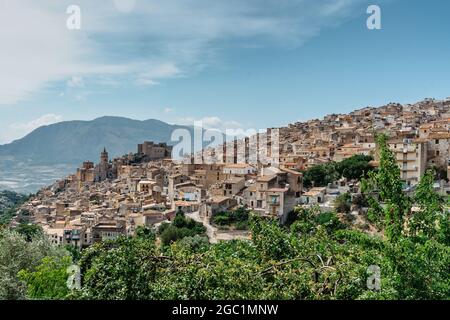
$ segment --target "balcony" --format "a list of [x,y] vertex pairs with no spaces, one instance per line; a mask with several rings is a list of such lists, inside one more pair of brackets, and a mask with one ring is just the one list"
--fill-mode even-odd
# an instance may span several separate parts
[[400,150],[404,153],[415,153],[417,151],[416,147],[412,146],[406,146],[408,147],[404,147]]
[[269,202],[267,203],[271,206],[279,206],[280,204],[280,202],[279,197],[271,197]]
[[404,172],[416,172],[418,171],[418,167],[403,167],[400,169]]

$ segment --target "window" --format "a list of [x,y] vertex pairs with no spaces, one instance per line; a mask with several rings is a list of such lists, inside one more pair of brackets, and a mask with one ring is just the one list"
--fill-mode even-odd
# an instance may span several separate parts
[[271,203],[274,204],[278,204],[279,202],[279,197],[277,196],[271,196]]
[[435,144],[439,144],[439,139],[436,139],[435,142]]
[[436,151],[436,156],[440,156],[440,151]]

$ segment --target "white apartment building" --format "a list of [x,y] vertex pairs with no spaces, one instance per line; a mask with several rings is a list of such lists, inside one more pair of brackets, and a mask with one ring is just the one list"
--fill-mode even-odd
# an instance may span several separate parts
[[394,152],[396,159],[401,171],[401,179],[409,186],[413,186],[419,183],[422,176],[425,174],[427,162],[427,141],[420,139],[406,139],[402,140],[397,140],[389,141],[389,147]]
[[256,168],[248,164],[242,163],[238,163],[240,164],[226,164],[223,168],[223,173],[227,175],[241,176],[251,174],[255,174],[256,172]]

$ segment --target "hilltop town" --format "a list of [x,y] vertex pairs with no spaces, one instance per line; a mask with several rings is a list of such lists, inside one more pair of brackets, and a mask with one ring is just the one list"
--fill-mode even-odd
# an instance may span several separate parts
[[[319,185],[315,182],[304,184],[304,173],[314,167],[333,162],[337,163],[356,156],[370,156],[370,165],[374,168],[378,166],[376,135],[382,133],[387,135],[389,147],[394,151],[406,192],[413,190],[428,168],[435,168],[440,179],[435,183],[440,192],[447,194],[450,190],[447,180],[450,175],[450,99],[442,100],[427,99],[418,103],[405,105],[391,104],[378,108],[365,108],[346,114],[332,114],[319,119],[295,123],[277,130],[279,140],[277,160],[271,150],[260,148],[262,141],[270,141],[275,128],[268,129],[266,134],[256,135],[257,153],[266,152],[267,162],[248,161],[254,154],[251,150],[251,138],[244,139],[244,160],[238,156],[238,141],[219,147],[213,152],[216,161],[209,163],[171,159],[172,147],[164,143],[144,142],[138,145],[135,152],[116,159],[110,159],[106,149],[101,151],[99,164],[85,161],[75,173],[41,190],[20,208],[12,224],[28,222],[41,226],[54,244],[69,244],[82,249],[102,240],[113,239],[121,235],[133,235],[139,227],[158,227],[161,223],[173,221],[178,211],[205,225],[210,242],[248,237],[248,231],[238,226],[222,227],[213,223],[214,217],[225,212],[231,212],[244,208],[262,216],[277,218],[282,224],[289,220],[289,215],[296,206],[317,206],[323,212],[334,210],[337,198],[348,193],[353,200],[360,194],[360,180],[341,177],[324,185]],[[350,212],[358,222],[365,209],[351,208]],[[231,146],[231,153],[225,150]]]

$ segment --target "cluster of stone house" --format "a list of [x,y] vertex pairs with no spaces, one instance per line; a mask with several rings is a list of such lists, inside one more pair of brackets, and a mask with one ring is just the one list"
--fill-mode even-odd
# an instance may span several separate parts
[[[72,175],[42,190],[21,208],[29,212],[28,220],[41,226],[55,244],[69,244],[79,247],[86,247],[98,241],[115,238],[119,235],[133,235],[139,226],[151,227],[173,218],[178,211],[189,213],[195,212],[207,220],[219,212],[232,210],[244,206],[261,215],[275,218],[284,223],[293,209],[300,205],[320,205],[327,209],[332,209],[332,203],[337,196],[345,192],[358,193],[358,182],[341,180],[322,188],[304,189],[302,171],[312,166],[333,161],[340,161],[355,155],[370,155],[374,157],[373,165],[377,165],[375,134],[380,133],[388,134],[390,147],[394,152],[406,187],[417,184],[427,168],[434,167],[441,171],[450,173],[450,100],[438,101],[428,99],[413,105],[390,104],[380,108],[366,108],[344,115],[332,114],[321,119],[292,124],[279,130],[279,153],[277,161],[262,163],[249,161],[253,153],[246,151],[243,162],[237,155],[237,143],[231,143],[232,156],[213,163],[202,163],[175,161],[170,158],[171,146],[147,142],[138,145],[138,152],[110,161],[106,149],[101,153],[99,165],[88,161]],[[247,137],[244,144],[250,147],[252,139]],[[268,158],[273,159],[275,154],[269,154]],[[269,128],[267,136],[272,135]]]
[[[120,235],[133,235],[139,226],[152,227],[162,222],[171,220],[179,210],[186,213],[196,212],[208,219],[220,212],[234,209],[245,206],[264,216],[278,218],[283,223],[295,206],[300,204],[303,184],[301,172],[285,168],[268,166],[259,171],[253,165],[232,163],[202,164],[177,163],[165,157],[154,161],[136,163],[130,155],[111,161],[104,159],[107,154],[105,150],[101,154],[100,164],[105,161],[106,177],[96,177],[95,173],[99,167],[86,162],[76,173],[46,188],[40,190],[34,198],[23,206],[22,210],[30,213],[26,218],[31,222],[40,225],[54,244],[71,245],[81,248],[89,246],[96,242],[114,238]],[[24,216],[16,218],[23,220]]]
[[375,140],[376,134],[383,133],[388,135],[390,148],[394,151],[401,171],[402,178],[408,186],[413,186],[417,184],[427,168],[435,168],[441,172],[448,172],[450,168],[450,99],[442,100],[427,99],[415,104],[402,105],[398,104],[389,104],[380,108],[364,108],[348,114],[335,114],[329,115],[320,120],[312,120],[305,122],[292,124],[285,128],[281,128],[280,133],[281,164],[288,165],[292,168],[303,170],[315,165],[334,161],[338,162],[355,155],[371,155],[377,160],[376,144]]

